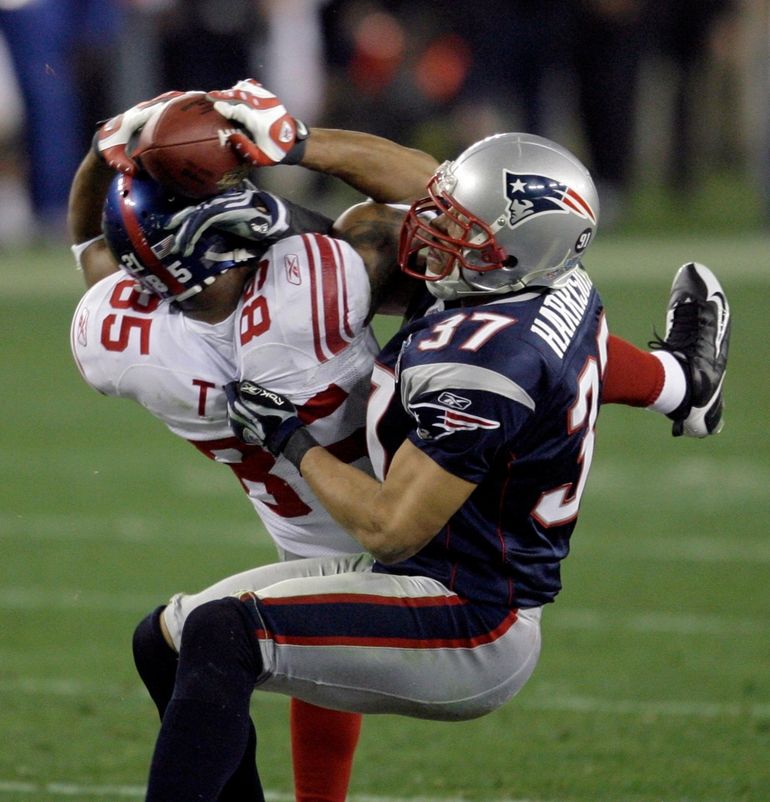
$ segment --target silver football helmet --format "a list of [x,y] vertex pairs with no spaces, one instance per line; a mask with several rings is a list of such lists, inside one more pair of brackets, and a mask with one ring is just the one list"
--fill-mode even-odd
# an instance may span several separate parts
[[[433,296],[447,300],[475,294],[500,294],[532,287],[559,287],[576,267],[598,228],[599,199],[591,175],[576,157],[563,147],[542,137],[524,133],[507,133],[490,136],[469,147],[456,160],[442,163],[428,184],[429,196],[415,202],[409,210],[401,231],[399,261],[405,273],[427,281]],[[449,255],[440,272],[423,271],[414,264],[414,254],[426,248],[433,267],[440,251]]]

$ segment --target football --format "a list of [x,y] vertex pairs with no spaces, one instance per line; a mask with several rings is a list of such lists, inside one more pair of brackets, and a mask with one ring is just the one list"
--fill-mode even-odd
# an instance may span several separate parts
[[173,192],[197,200],[212,196],[235,185],[248,175],[250,165],[241,160],[227,141],[229,133],[243,130],[236,124],[219,114],[214,108],[213,103],[200,93],[186,93],[171,101],[143,127],[131,152],[132,158],[155,180]]

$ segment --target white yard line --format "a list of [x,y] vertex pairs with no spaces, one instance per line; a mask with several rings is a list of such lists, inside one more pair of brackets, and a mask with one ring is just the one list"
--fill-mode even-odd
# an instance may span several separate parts
[[[53,782],[42,784],[0,780],[0,795],[34,796],[43,793],[53,796],[70,797],[74,796],[113,799],[117,797],[124,798],[144,798],[145,788],[141,786],[106,786]],[[402,797],[374,795],[351,795],[348,802],[468,802],[466,797]],[[293,794],[265,791],[266,802],[294,802]],[[537,802],[532,800],[504,798],[489,799],[487,802]],[[547,802],[557,802],[557,800],[550,800]]]

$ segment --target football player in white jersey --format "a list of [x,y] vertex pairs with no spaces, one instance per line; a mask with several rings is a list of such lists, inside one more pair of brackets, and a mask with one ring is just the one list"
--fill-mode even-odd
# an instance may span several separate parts
[[[369,471],[364,432],[365,407],[376,344],[368,323],[396,266],[394,248],[384,249],[369,273],[346,241],[310,232],[331,230],[331,221],[245,185],[237,200],[251,204],[250,237],[260,228],[259,243],[208,230],[189,255],[167,260],[168,270],[147,249],[168,238],[164,225],[180,211],[180,204],[143,176],[116,175],[94,152],[84,158],[71,192],[70,219],[76,254],[89,289],[78,306],[72,323],[72,350],[84,379],[101,393],[135,400],[207,456],[232,468],[284,559],[356,552],[361,548],[324,511],[292,466],[262,448],[238,442],[227,424],[224,384],[247,374],[261,378],[304,400],[305,418],[317,436],[350,463]],[[292,701],[291,716],[297,802],[321,799],[344,802],[361,717]],[[435,163],[429,156],[367,135],[351,133],[338,174],[366,195],[394,200],[386,181],[394,182],[399,198],[406,192],[417,193]],[[138,629],[134,645],[140,674],[150,661],[142,656],[159,635],[157,614]],[[316,131],[309,156],[323,166],[327,132]],[[344,215],[339,224],[350,231],[370,213],[364,207]],[[165,704],[158,680],[142,675],[162,713]],[[387,167],[386,179],[370,168],[375,161]],[[137,260],[137,252],[151,263],[146,271]],[[335,153],[343,145],[335,133]],[[378,225],[388,225],[380,213]],[[228,792],[238,799],[236,786]],[[381,243],[370,241],[373,252]]]
[[[119,274],[100,283],[82,302],[73,324],[73,349],[88,380],[102,392],[134,398],[207,455],[232,466],[284,556],[316,556],[361,550],[328,516],[289,462],[258,447],[235,442],[225,424],[222,385],[233,378],[252,377],[302,404],[301,415],[316,439],[345,456],[345,461],[366,468],[365,453],[360,447],[363,402],[375,347],[366,325],[371,314],[370,289],[359,253],[367,248],[359,234],[356,251],[340,240],[308,234],[284,240],[262,253],[265,243],[244,242],[241,251],[209,232],[186,258],[178,258],[171,275],[162,273],[162,266],[149,276],[131,258],[138,249],[136,239],[111,236],[113,249],[133,276],[150,282],[156,297],[137,291],[133,280]],[[419,154],[358,134],[333,134],[335,158],[329,159],[327,132],[315,131],[302,163],[343,176],[365,193],[386,200],[397,200],[419,188],[405,178],[384,190],[370,166],[393,156],[393,166],[387,173],[391,182],[399,169],[418,173],[424,183],[427,162]],[[98,163],[89,156],[81,170],[79,191],[73,192],[75,240],[89,246],[79,249],[87,277],[109,271],[109,260],[78,200],[99,195],[86,189],[107,181]],[[129,232],[138,203],[157,213],[160,202],[141,178],[125,178],[113,183],[105,218],[107,230]],[[347,216],[338,231],[349,236],[363,222],[369,239],[375,226],[394,226],[385,209],[359,210]],[[289,233],[281,228],[280,201],[246,187],[266,223],[271,236]],[[370,265],[372,252],[378,252],[375,295],[392,255],[381,238],[368,242]],[[366,150],[361,175],[348,174],[356,158],[340,158],[346,147]],[[217,281],[203,285],[195,267],[208,258],[206,278],[217,275]],[[147,684],[162,711],[169,695],[168,689],[153,694],[152,679]],[[237,771],[224,792],[237,797],[238,780]],[[185,269],[192,274],[182,286],[174,286]],[[329,761],[323,758],[316,763],[331,774]],[[166,222],[179,209],[162,209]],[[298,782],[298,799],[312,799],[312,791],[303,797]],[[157,615],[146,623],[157,629]],[[274,314],[290,308],[295,314]],[[413,161],[404,170],[405,156]],[[233,337],[233,319],[239,322]]]

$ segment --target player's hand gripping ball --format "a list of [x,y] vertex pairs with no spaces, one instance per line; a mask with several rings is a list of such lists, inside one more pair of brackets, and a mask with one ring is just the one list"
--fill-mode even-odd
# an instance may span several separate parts
[[137,165],[128,152],[130,144],[134,144],[138,133],[151,117],[158,113],[172,100],[184,93],[177,91],[169,91],[150,100],[141,102],[102,123],[97,130],[93,142],[93,147],[95,154],[110,167],[118,171],[133,175],[137,169]]
[[251,165],[240,157],[229,141],[233,133],[243,133],[240,126],[217,112],[212,101],[202,92],[189,92],[176,97],[150,118],[141,130],[131,156],[152,178],[176,194],[195,199],[207,198],[233,187],[247,176]]
[[308,129],[302,122],[289,114],[279,98],[255,80],[246,78],[225,91],[209,92],[207,96],[215,102],[215,109],[230,120],[242,126],[243,131],[231,134],[230,143],[241,156],[258,168],[279,164],[295,164],[302,160]]

